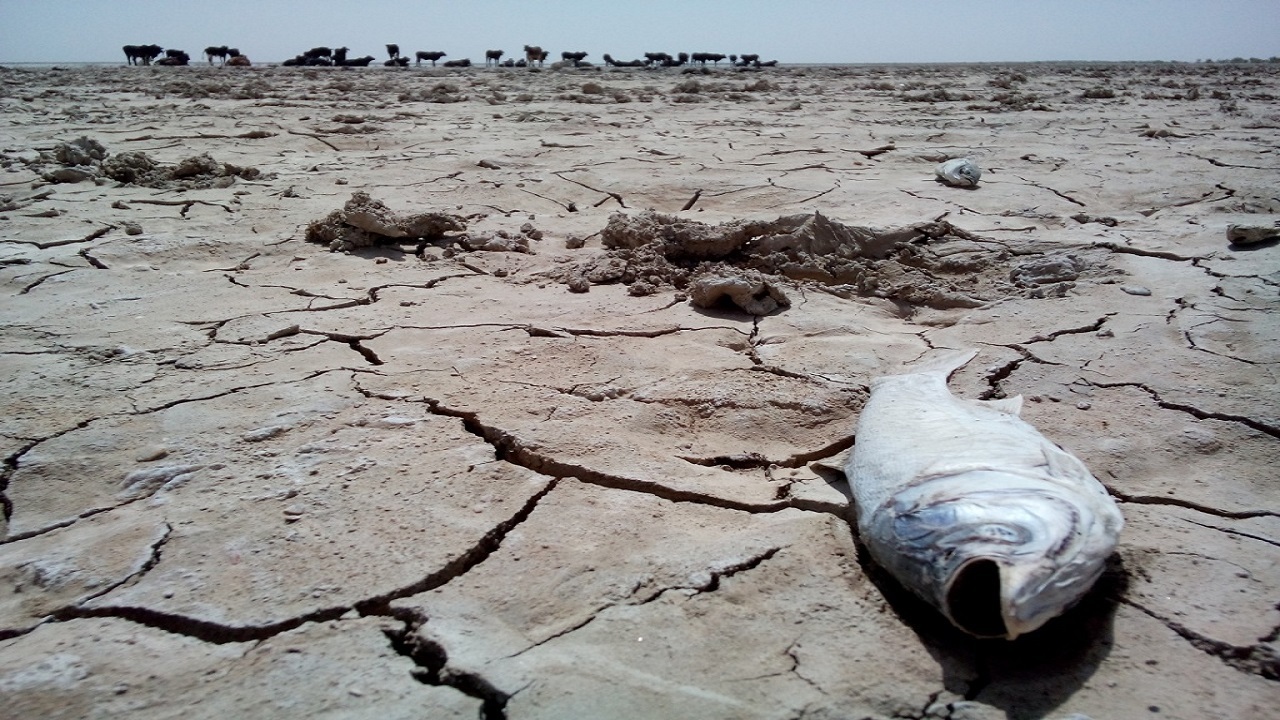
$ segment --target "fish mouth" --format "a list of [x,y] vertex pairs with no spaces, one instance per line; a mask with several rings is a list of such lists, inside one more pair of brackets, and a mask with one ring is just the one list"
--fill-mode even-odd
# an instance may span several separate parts
[[980,557],[969,560],[958,570],[951,582],[945,597],[944,609],[950,620],[961,629],[970,634],[982,638],[1011,638],[1003,596],[1000,565],[993,559]]

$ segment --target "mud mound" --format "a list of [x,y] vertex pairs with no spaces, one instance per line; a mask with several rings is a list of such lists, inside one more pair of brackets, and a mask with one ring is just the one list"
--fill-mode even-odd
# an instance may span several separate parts
[[50,153],[42,153],[41,162],[56,166],[43,172],[44,179],[50,182],[71,183],[92,180],[99,183],[111,180],[127,184],[163,189],[202,189],[230,187],[238,178],[255,179],[271,177],[252,167],[243,167],[215,161],[208,153],[187,158],[172,166],[162,166],[143,152],[124,152],[112,156],[99,141],[86,137],[82,137],[72,141],[58,144]]
[[[752,313],[770,303],[758,304],[766,297],[783,307],[785,296],[775,283],[783,279],[796,283],[815,283],[845,298],[856,295],[880,297],[936,308],[977,307],[996,299],[1016,294],[1038,297],[1047,296],[1040,284],[1078,278],[1089,266],[1084,257],[1045,258],[1041,264],[1010,275],[1011,253],[1000,244],[984,240],[945,222],[924,222],[889,230],[845,225],[818,213],[786,216],[771,220],[745,220],[713,225],[648,211],[632,216],[614,213],[601,234],[606,255],[558,269],[550,275],[580,293],[593,284],[624,282],[636,296],[650,294],[667,285],[685,291],[705,275],[721,279],[708,287],[750,288],[739,306]],[[698,293],[712,303],[720,302],[726,292]],[[1072,273],[1059,272],[1066,266]]]
[[333,252],[409,240],[429,242],[443,238],[445,233],[466,231],[464,218],[442,213],[429,213],[402,215],[391,210],[381,201],[373,198],[365,192],[354,192],[341,210],[336,210],[321,220],[313,222],[307,227],[305,239],[310,242],[327,244]]

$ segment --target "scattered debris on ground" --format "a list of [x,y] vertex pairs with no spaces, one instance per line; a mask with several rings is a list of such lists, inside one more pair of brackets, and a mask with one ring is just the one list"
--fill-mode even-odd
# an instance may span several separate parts
[[55,183],[74,183],[89,181],[101,183],[112,180],[125,184],[162,189],[202,189],[231,187],[238,178],[250,180],[271,178],[255,167],[243,167],[216,161],[207,153],[186,158],[171,166],[162,165],[142,152],[128,151],[113,155],[97,140],[83,136],[75,140],[58,144],[51,152],[43,152],[35,164],[42,165],[57,164],[41,173],[44,180]]

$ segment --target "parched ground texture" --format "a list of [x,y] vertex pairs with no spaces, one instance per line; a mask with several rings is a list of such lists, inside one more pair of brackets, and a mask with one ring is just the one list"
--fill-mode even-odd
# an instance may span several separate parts
[[[1264,239],[1280,217],[1280,69],[1267,65],[1056,65],[620,70],[582,69],[0,68],[0,456],[0,714],[11,717],[960,718],[1274,718],[1280,695],[1280,320],[1280,241]],[[841,467],[870,380],[938,347],[982,349],[952,385],[964,397],[1025,396],[1024,418],[1083,459],[1118,501],[1128,523],[1108,574],[1076,610],[1017,642],[969,640],[883,575],[859,551]],[[984,175],[972,191],[935,183],[934,166],[952,157],[974,158]],[[1228,225],[1257,227],[1248,245],[1227,242]]]

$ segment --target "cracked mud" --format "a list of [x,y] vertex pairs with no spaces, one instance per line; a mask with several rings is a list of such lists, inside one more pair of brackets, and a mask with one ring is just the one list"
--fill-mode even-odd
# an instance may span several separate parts
[[[235,76],[196,66],[179,76],[150,68],[0,69],[7,101],[0,153],[0,291],[8,297],[0,350],[0,696],[15,716],[212,716],[863,718],[1273,717],[1280,674],[1280,402],[1280,265],[1274,173],[1280,79],[1271,66],[1061,65],[1038,67],[777,68],[766,79],[723,68],[692,82],[675,73],[590,70],[315,72],[263,67]],[[1066,616],[1014,643],[969,640],[875,568],[854,538],[841,465],[872,378],[937,347],[982,348],[952,384],[966,398],[1025,397],[1024,417],[1084,460],[1120,504],[1129,524],[1098,588]],[[933,183],[935,163],[964,155],[985,168],[980,188],[960,191]],[[1116,97],[1087,97],[1105,79]],[[601,91],[577,95],[587,74]]]

